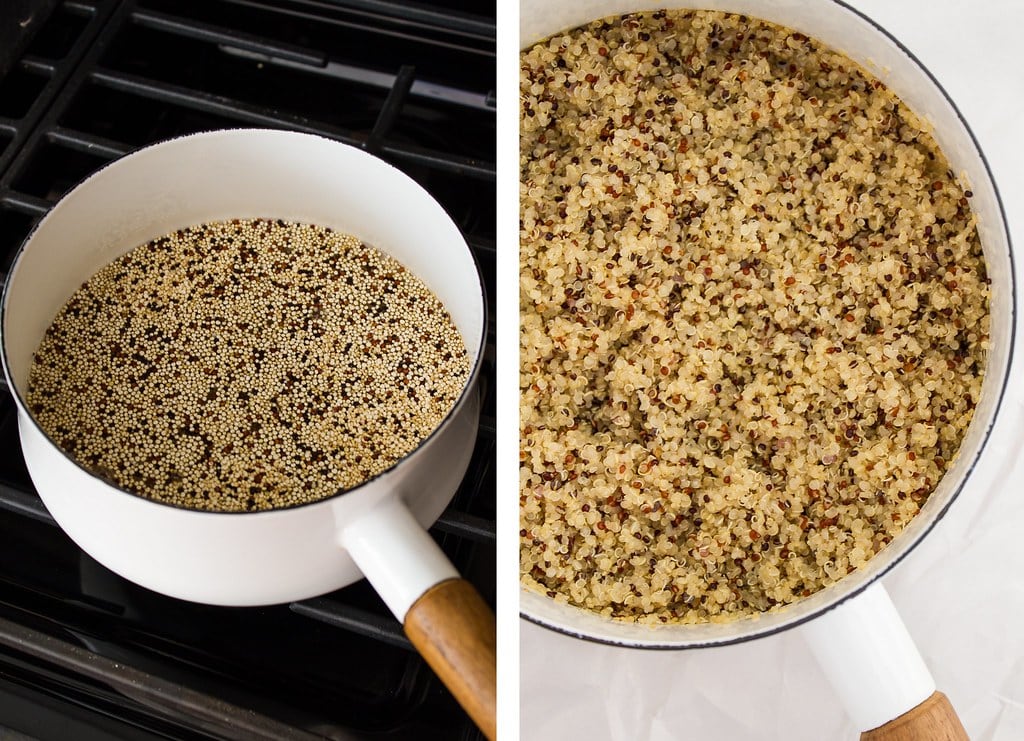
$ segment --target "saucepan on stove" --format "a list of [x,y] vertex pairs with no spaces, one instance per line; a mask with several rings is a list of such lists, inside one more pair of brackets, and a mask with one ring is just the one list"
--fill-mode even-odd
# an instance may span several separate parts
[[[93,558],[133,582],[170,596],[210,604],[242,606],[281,603],[330,592],[366,576],[404,627],[409,637],[488,736],[495,734],[495,640],[493,615],[467,581],[463,580],[425,529],[439,516],[455,492],[467,468],[475,441],[480,404],[477,383],[485,334],[485,305],[478,267],[456,225],[426,191],[395,168],[355,148],[315,136],[273,130],[229,130],[198,134],[150,146],[110,164],[73,189],[47,214],[20,250],[8,276],[3,299],[3,364],[17,406],[24,457],[38,493],[60,526]],[[447,310],[465,346],[470,371],[446,418],[410,452],[365,482],[318,501],[252,512],[198,511],[132,494],[68,457],[43,430],[26,405],[32,358],[53,318],[78,288],[101,268],[141,244],[194,224],[266,218],[311,224],[352,235],[393,258],[422,281]]]
[[[800,626],[856,725],[872,738],[965,738],[965,734],[948,701],[941,695],[879,580],[927,536],[958,495],[971,496],[971,474],[985,450],[998,456],[998,441],[989,439],[1001,407],[1012,357],[1017,309],[1012,251],[999,196],[979,145],[946,92],[912,54],[872,21],[840,2],[781,3],[738,0],[734,2],[674,3],[673,7],[720,10],[766,20],[793,29],[847,55],[877,77],[928,123],[953,172],[973,191],[970,198],[990,281],[990,342],[981,394],[957,456],[919,512],[895,539],[865,564],[831,585],[779,609],[729,621],[692,624],[644,624],[617,620],[582,609],[535,588],[521,590],[522,617],[553,630],[590,641],[634,648],[687,649],[738,643]],[[536,0],[523,0],[521,11],[521,48],[526,49],[553,35],[608,16],[662,7],[641,2],[592,2],[584,4],[553,4]],[[608,148],[630,146],[630,142],[616,137],[617,122],[607,120]],[[623,127],[645,123],[639,103]],[[627,75],[632,62],[627,55],[615,59],[621,74]],[[629,188],[613,175],[601,182],[614,189]],[[598,75],[592,76],[596,97],[607,93]],[[728,100],[707,117],[729,112]],[[590,51],[606,56],[610,50],[595,46]],[[565,70],[551,68],[550,74],[571,73],[569,64]],[[728,74],[719,64],[719,77]]]

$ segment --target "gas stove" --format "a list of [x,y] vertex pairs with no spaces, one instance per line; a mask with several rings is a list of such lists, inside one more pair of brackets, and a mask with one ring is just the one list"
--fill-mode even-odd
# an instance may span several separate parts
[[[315,133],[364,148],[414,177],[445,207],[465,234],[485,277],[491,319],[482,382],[486,401],[472,461],[458,494],[431,532],[459,569],[493,606],[495,590],[494,362],[495,182],[494,8],[450,0],[414,4],[379,0],[220,0],[193,4],[167,0],[15,1],[0,9],[0,271],[5,271],[33,225],[61,195],[105,163],[149,143],[202,130],[259,126]],[[57,528],[32,488],[20,454],[14,405],[5,387],[0,390],[0,737],[107,739],[193,738],[478,739],[480,734],[406,640],[400,625],[365,582],[301,603],[261,608],[219,608],[169,599],[125,581],[89,558]]]

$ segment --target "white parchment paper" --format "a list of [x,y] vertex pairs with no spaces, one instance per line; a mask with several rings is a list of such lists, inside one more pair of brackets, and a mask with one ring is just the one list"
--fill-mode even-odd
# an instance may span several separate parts
[[[521,695],[520,736],[524,741],[575,740],[587,741],[752,740],[818,741],[858,737],[804,643],[798,629],[738,646],[677,652],[627,650],[587,643],[521,622]],[[970,483],[931,535],[884,580],[941,689],[950,697],[973,741],[1024,741],[1024,355],[1019,331],[1010,393],[993,436]],[[1024,276],[1024,34],[1024,3],[1016,0],[847,0],[899,38],[933,73],[957,103],[987,155],[1007,211],[1018,262],[1018,286]]]

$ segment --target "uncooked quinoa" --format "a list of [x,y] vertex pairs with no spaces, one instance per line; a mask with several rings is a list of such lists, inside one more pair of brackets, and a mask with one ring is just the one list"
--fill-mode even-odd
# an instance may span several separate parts
[[659,12],[606,19],[544,41],[521,55],[521,573],[524,584],[559,600],[624,620],[697,623],[756,614],[810,595],[869,562],[919,511],[956,454],[979,397],[988,338],[988,282],[969,198],[923,123],[892,92],[853,62],[801,34],[750,18],[711,12]]
[[315,501],[357,485],[390,467],[427,437],[451,409],[469,376],[469,361],[462,339],[443,305],[418,278],[392,258],[352,237],[319,226],[264,219],[237,220],[191,226],[143,244],[100,270],[71,297],[49,327],[35,355],[29,381],[28,406],[45,432],[81,465],[128,491],[182,507],[220,511],[264,510]]

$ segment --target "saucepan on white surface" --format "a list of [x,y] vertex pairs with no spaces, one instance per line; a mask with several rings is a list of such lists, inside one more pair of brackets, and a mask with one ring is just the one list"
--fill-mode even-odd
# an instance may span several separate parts
[[[925,538],[961,491],[970,496],[971,473],[987,443],[1004,397],[1012,355],[1017,309],[1011,244],[999,197],[984,157],[967,125],[941,86],[908,50],[869,19],[838,1],[812,3],[733,0],[726,2],[673,2],[669,6],[729,11],[777,23],[815,38],[855,60],[884,82],[933,128],[933,134],[953,167],[969,185],[991,284],[991,341],[982,393],[958,456],[924,506],[903,532],[864,567],[828,588],[773,613],[721,624],[647,626],[613,621],[523,588],[521,595],[522,617],[557,631],[591,641],[626,647],[673,649],[708,647],[737,643],[799,626],[856,725],[871,738],[929,739],[966,737],[958,720],[934,682],[879,579]],[[555,4],[541,0],[522,0],[520,26],[522,49],[549,36],[607,16],[666,7],[639,0],[608,0]]]
[[[477,387],[486,324],[483,288],[476,263],[457,227],[428,193],[397,169],[355,148],[315,136],[273,130],[230,130],[198,134],[150,146],[112,163],[73,189],[46,215],[19,252],[9,274],[3,298],[3,366],[16,403],[24,457],[39,495],[62,529],[96,560],[133,582],[174,597],[211,604],[244,606],[287,602],[333,591],[366,576],[405,627],[408,636],[486,733],[493,738],[495,719],[494,617],[470,585],[462,579],[426,531],[452,498],[467,468],[474,445],[480,408]],[[25,406],[26,389],[34,351],[60,307],[97,270],[141,243],[186,226],[217,220],[258,217],[313,223],[349,233],[391,255],[418,276],[447,307],[469,353],[473,370],[456,404],[439,427],[412,452],[383,473],[353,489],[310,504],[253,513],[212,513],[170,506],[123,491],[79,466],[46,436]]]

